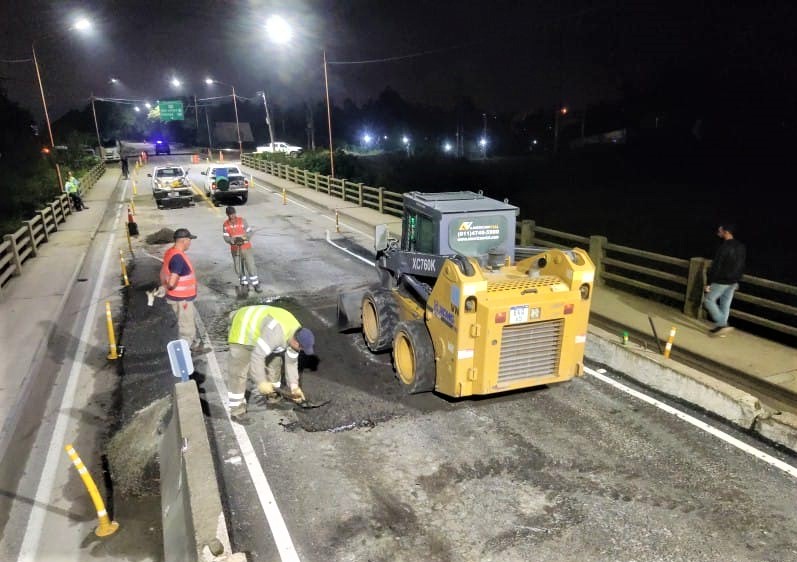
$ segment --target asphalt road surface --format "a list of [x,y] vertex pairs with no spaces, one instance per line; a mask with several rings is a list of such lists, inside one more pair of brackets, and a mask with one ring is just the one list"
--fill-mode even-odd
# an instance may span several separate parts
[[[371,355],[357,333],[339,334],[335,328],[337,292],[376,280],[372,267],[328,243],[326,237],[362,256],[369,256],[371,238],[344,225],[341,235],[334,232],[334,214],[291,201],[287,205],[261,181],[250,195],[249,203],[237,209],[256,231],[252,240],[265,292],[237,301],[231,256],[220,235],[225,213],[198,195],[196,207],[156,211],[144,168],[139,172],[137,217],[142,239],[163,227],[187,227],[198,236],[189,251],[201,284],[197,306],[214,352],[196,359],[233,545],[253,560],[354,561],[543,561],[580,560],[645,561],[663,560],[730,561],[797,560],[797,481],[784,471],[674,416],[588,375],[565,384],[483,399],[452,400],[433,394],[405,397],[394,378],[389,354]],[[332,402],[317,410],[296,410],[287,404],[259,405],[252,393],[247,425],[231,424],[224,410],[227,315],[239,306],[268,301],[288,308],[316,334],[317,360],[303,362],[302,385],[310,400]],[[144,291],[154,285],[165,244],[147,244],[139,240],[124,336],[128,347],[124,377],[139,390],[138,402],[124,406],[131,410],[167,391],[171,379],[162,349],[176,330],[163,302],[146,308]],[[794,466],[794,459],[721,424],[720,430]],[[200,165],[192,165],[191,177],[201,186]],[[715,426],[719,422],[691,413]]]

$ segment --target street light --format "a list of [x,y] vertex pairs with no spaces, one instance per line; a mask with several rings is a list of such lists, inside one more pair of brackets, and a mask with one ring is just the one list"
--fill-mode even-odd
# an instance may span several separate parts
[[176,88],[180,88],[182,84],[182,83],[177,77],[173,77],[170,82],[172,86]]
[[136,112],[140,112],[140,107],[138,106],[134,106],[134,111]]
[[113,84],[117,84],[119,83],[119,79],[115,78],[116,77],[112,77],[110,78],[109,79],[109,83]]
[[405,134],[402,138],[402,143],[405,145],[408,158],[410,155],[410,139]]
[[152,106],[149,102],[145,102],[144,106],[146,106],[144,107],[148,109],[148,110],[152,108]]
[[[55,147],[51,124],[41,77],[41,74],[35,47],[36,40],[34,39],[31,44],[32,56],[36,72],[37,80],[40,91],[44,113],[49,135],[52,153],[55,154]],[[91,28],[91,23],[86,17],[81,17],[74,22],[68,29],[82,32],[87,31]],[[59,163],[56,160],[55,165],[60,191],[64,193],[64,185]]]
[[205,80],[206,84],[210,85],[214,84],[218,84],[227,86],[231,88],[235,114],[237,135],[239,147],[239,159],[242,159],[242,143],[240,129],[239,119],[237,107],[237,100],[234,86],[230,84],[217,80],[207,77]]
[[[289,23],[283,17],[276,15],[272,15],[267,21],[265,27],[267,33],[269,37],[274,43],[283,44],[289,42],[293,35],[293,31]],[[329,147],[330,161],[330,174],[333,179],[335,177],[334,154],[334,149],[332,136],[331,109],[329,94],[328,77],[328,67],[326,54],[326,50],[322,49],[323,58],[324,78],[325,94],[328,122]]]
[[264,104],[266,123],[269,133],[270,145],[273,151],[274,145],[274,141],[273,126],[269,111],[265,90],[256,92],[256,94],[261,96]]

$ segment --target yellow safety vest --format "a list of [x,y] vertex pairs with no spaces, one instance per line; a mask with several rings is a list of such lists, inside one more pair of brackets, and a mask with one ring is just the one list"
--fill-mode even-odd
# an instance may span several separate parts
[[261,335],[263,320],[268,316],[272,317],[281,327],[287,342],[301,326],[298,320],[288,311],[282,308],[264,305],[256,305],[241,308],[235,313],[228,336],[228,343],[254,346]]

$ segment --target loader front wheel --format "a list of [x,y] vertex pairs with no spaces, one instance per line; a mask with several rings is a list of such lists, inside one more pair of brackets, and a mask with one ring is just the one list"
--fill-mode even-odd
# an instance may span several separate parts
[[435,386],[436,366],[433,344],[426,325],[421,321],[401,321],[397,326],[393,344],[393,356],[396,373],[403,389],[409,394],[433,391]]
[[368,348],[373,352],[378,352],[390,349],[393,341],[393,337],[398,319],[398,310],[391,291],[369,291],[363,296],[362,307],[362,327],[364,340]]

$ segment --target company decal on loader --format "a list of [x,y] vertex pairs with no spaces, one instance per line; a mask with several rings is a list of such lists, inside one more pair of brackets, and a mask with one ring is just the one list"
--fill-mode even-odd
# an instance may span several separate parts
[[454,326],[454,314],[442,306],[435,300],[433,307],[433,314],[440,319],[447,325],[453,328]]

